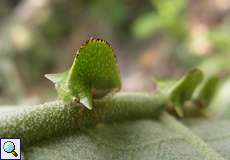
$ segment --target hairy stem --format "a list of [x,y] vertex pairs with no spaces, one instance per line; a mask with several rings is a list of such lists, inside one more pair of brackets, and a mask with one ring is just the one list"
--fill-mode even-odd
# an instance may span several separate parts
[[54,101],[31,107],[25,107],[21,109],[17,109],[17,112],[13,111],[10,113],[0,113],[0,121],[5,123],[0,123],[0,137],[18,137],[22,139],[23,144],[31,144],[47,138],[81,129],[81,127],[86,127],[93,126],[99,123],[107,123],[121,120],[153,117],[157,117],[164,108],[165,98],[161,96],[155,95],[150,95],[142,93],[117,93],[117,94],[100,99],[94,101],[94,106],[93,110],[89,110],[80,105],[66,105],[61,101]]

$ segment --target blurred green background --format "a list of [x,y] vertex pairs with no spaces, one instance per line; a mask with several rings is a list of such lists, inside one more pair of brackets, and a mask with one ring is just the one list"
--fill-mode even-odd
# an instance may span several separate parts
[[49,81],[45,79],[43,75],[47,73],[62,72],[70,66],[73,60],[75,53],[82,43],[91,37],[103,38],[109,42],[113,47],[117,55],[121,70],[124,91],[153,91],[156,87],[152,80],[153,76],[164,78],[173,78],[181,75],[190,69],[196,67],[203,69],[208,75],[215,74],[219,75],[222,79],[227,81],[230,70],[230,6],[229,0],[144,0],[140,1],[134,0],[91,0],[87,1],[81,0],[0,0],[0,104],[20,104],[25,103],[32,104],[54,99],[56,95],[53,85]]

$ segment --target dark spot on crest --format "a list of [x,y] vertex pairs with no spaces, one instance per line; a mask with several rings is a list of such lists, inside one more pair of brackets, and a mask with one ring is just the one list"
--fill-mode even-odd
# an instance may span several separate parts
[[116,56],[114,52],[114,50],[109,42],[100,38],[90,37],[91,38],[87,40],[82,44],[77,52],[76,56],[77,58],[80,54],[80,50],[84,48],[85,46],[91,42],[98,42],[106,44],[112,51],[113,54],[116,62],[118,65],[118,61]]

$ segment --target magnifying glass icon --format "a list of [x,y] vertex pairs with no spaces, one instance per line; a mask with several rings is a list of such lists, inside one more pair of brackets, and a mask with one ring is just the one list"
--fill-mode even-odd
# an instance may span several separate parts
[[15,146],[13,142],[9,141],[8,141],[4,143],[3,148],[5,152],[10,153],[16,157],[18,156],[18,155],[15,150]]

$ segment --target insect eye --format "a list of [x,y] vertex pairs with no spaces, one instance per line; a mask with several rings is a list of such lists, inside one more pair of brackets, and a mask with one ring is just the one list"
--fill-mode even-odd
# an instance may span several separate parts
[[74,103],[79,103],[80,101],[79,97],[73,97],[72,100]]

